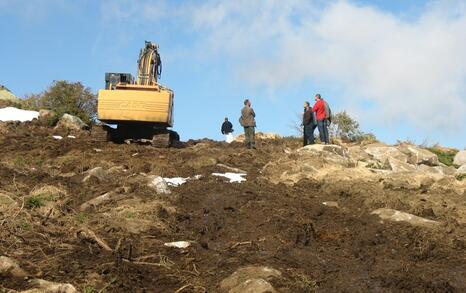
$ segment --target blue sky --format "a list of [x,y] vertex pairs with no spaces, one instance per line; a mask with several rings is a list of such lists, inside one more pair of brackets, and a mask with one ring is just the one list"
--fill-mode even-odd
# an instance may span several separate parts
[[159,43],[163,66],[161,82],[175,91],[175,127],[183,139],[208,137],[221,140],[220,125],[225,115],[231,118],[238,135],[241,130],[237,122],[243,99],[249,97],[257,114],[258,130],[275,132],[285,135],[296,134],[291,126],[302,109],[303,102],[319,91],[330,103],[334,112],[346,110],[360,122],[364,131],[373,131],[381,140],[391,143],[408,138],[420,143],[425,141],[462,148],[466,146],[466,8],[464,1],[377,0],[331,1],[290,0],[285,2],[276,0],[252,1],[199,1],[129,0],[99,1],[22,0],[10,1],[0,0],[0,82],[19,96],[42,91],[54,80],[81,81],[95,92],[104,86],[104,72],[136,72],[136,59],[145,39]]

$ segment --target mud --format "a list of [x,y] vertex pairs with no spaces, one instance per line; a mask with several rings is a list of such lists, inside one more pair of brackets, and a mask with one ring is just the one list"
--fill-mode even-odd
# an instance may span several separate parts
[[[186,142],[181,148],[158,149],[142,145],[120,145],[93,141],[87,133],[77,135],[76,139],[52,139],[52,130],[29,124],[8,126],[9,131],[0,138],[0,191],[8,194],[19,204],[0,215],[0,254],[15,259],[28,274],[23,280],[0,275],[0,291],[30,289],[29,280],[36,278],[73,284],[80,292],[221,292],[219,283],[239,268],[252,265],[271,267],[281,272],[281,276],[272,279],[271,283],[278,292],[466,292],[465,226],[457,221],[455,206],[440,207],[421,200],[423,196],[441,197],[421,190],[405,190],[384,185],[379,182],[322,182],[304,179],[292,186],[271,184],[260,172],[267,163],[283,154],[286,150],[300,147],[300,140],[284,139],[260,142],[258,150],[245,150],[240,143],[229,144],[207,140]],[[370,212],[379,207],[396,208],[442,222],[434,229],[410,226],[406,223],[383,222]],[[190,177],[202,175],[199,180],[192,180],[178,187],[170,187],[171,194],[158,194],[145,183],[144,176],[149,174],[167,177]],[[44,198],[55,212],[53,217],[28,201],[31,192],[46,185],[65,190],[65,198]],[[242,183],[229,183],[222,178],[210,176],[211,172],[227,172],[217,163],[245,170],[247,181]],[[107,251],[94,241],[84,241],[75,234],[83,227],[90,229],[113,250]],[[119,195],[98,206],[80,210],[82,204],[109,191]],[[106,180],[83,181],[87,171],[99,166],[108,171]],[[189,241],[193,244],[185,249],[166,247],[164,242]],[[466,203],[463,195],[441,194],[459,205]],[[327,200],[338,203],[338,207],[322,205]]]

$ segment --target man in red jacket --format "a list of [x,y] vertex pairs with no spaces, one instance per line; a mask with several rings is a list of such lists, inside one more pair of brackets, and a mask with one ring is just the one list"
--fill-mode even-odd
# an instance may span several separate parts
[[329,138],[326,119],[327,119],[326,115],[325,102],[322,98],[320,94],[316,94],[315,97],[315,101],[316,101],[312,109],[312,111],[316,113],[317,127],[318,127],[320,139],[322,143],[327,144],[329,143]]

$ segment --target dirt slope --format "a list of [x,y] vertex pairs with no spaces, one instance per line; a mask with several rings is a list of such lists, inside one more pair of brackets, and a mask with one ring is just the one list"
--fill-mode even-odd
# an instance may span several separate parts
[[[381,190],[377,182],[361,182],[325,184],[316,180],[303,180],[292,186],[271,183],[259,173],[265,165],[285,152],[300,147],[300,141],[278,140],[263,142],[257,151],[243,149],[240,143],[229,145],[213,141],[190,142],[178,149],[157,149],[140,145],[119,145],[92,141],[86,133],[73,138],[53,139],[51,130],[21,123],[0,137],[0,192],[15,202],[0,209],[0,254],[13,258],[30,275],[27,279],[0,275],[0,291],[30,289],[29,279],[38,277],[52,281],[70,283],[83,292],[176,292],[221,292],[219,283],[239,268],[250,265],[266,265],[283,273],[270,281],[278,292],[466,292],[465,234],[466,228],[454,220],[454,206],[448,207],[452,214],[436,215],[419,201],[418,215],[438,220],[443,224],[433,230],[404,223],[383,223],[370,211],[385,204],[380,201],[390,195],[401,198],[426,191],[419,190],[387,189]],[[169,177],[192,177],[202,175],[199,180],[192,180],[178,187],[170,187],[171,194],[159,194],[146,183],[148,174]],[[211,173],[228,171],[218,163],[247,171],[246,182],[232,183]],[[82,204],[108,192],[110,199],[97,206],[83,209]],[[111,251],[82,236],[89,229],[112,250]],[[192,245],[184,250],[163,245],[173,241],[191,241]],[[103,172],[83,180],[94,167],[102,167]],[[403,202],[389,202],[384,205],[396,209],[404,206]],[[322,202],[335,202],[337,207],[323,205]]]

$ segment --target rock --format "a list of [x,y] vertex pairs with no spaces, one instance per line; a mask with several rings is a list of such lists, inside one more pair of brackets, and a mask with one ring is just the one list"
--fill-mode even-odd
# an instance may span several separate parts
[[246,292],[255,293],[276,292],[275,290],[268,281],[274,277],[279,277],[282,275],[279,271],[272,268],[259,266],[247,266],[249,267],[244,267],[237,270],[232,274],[228,277],[221,281],[220,288],[224,291],[231,293],[235,293]]
[[249,279],[241,283],[227,292],[232,293],[273,293],[277,292],[269,282],[263,279]]
[[27,274],[20,267],[15,261],[8,257],[4,256],[0,256],[0,277],[7,277],[22,278],[27,276]]
[[454,158],[453,164],[460,166],[466,164],[466,150],[462,150],[457,153]]
[[401,152],[408,156],[408,163],[416,165],[423,164],[431,166],[437,166],[439,165],[439,161],[437,155],[433,153],[428,150],[418,147],[414,145],[406,144],[402,144],[398,146],[398,148]]
[[68,114],[64,114],[60,119],[58,123],[57,124],[56,128],[60,128],[62,129],[78,131],[83,130],[88,128],[88,126],[79,118],[75,116]]
[[326,201],[321,203],[324,205],[330,207],[338,208],[339,206],[338,202],[334,201]]
[[174,242],[164,243],[164,246],[168,247],[184,249],[189,247],[190,245],[191,247],[191,242],[187,241],[176,241],[178,242]]
[[451,166],[437,166],[435,167],[434,168],[442,170],[443,174],[446,175],[454,175],[456,173],[457,169]]
[[[258,140],[270,140],[281,139],[282,137],[278,134],[270,132],[256,132],[255,135],[255,139]],[[242,133],[235,138],[234,141],[239,142],[244,142],[245,137],[244,134],[245,133]]]
[[16,201],[12,199],[9,195],[0,192],[0,213],[5,213],[10,210],[16,207],[17,207],[17,205]]
[[445,175],[443,167],[439,166],[433,167],[426,165],[421,164],[421,165],[416,166],[416,169],[418,173],[430,175]]
[[377,160],[383,163],[384,165],[388,163],[388,158],[393,158],[404,163],[407,163],[408,159],[408,157],[395,147],[389,146],[378,146],[380,145],[374,146],[370,145],[365,148],[365,152],[369,154],[375,158]]
[[312,145],[308,145],[297,150],[298,154],[299,152],[308,151],[320,153],[325,152],[337,154],[341,156],[345,156],[348,154],[347,153],[346,149],[341,146],[337,145],[328,145],[318,144],[314,144]]
[[412,225],[417,226],[429,227],[431,228],[439,225],[439,222],[420,217],[404,212],[392,209],[386,208],[381,208],[376,210],[371,213],[379,216],[383,220],[387,220],[397,222],[406,222]]
[[397,172],[413,172],[416,170],[415,166],[412,165],[392,157],[389,157],[387,162],[390,167],[392,171]]
[[148,176],[149,181],[148,186],[156,190],[157,194],[170,194],[171,192],[169,188],[168,189],[168,185],[166,182],[162,177],[158,176],[150,175],[152,176]]
[[87,175],[84,177],[83,182],[87,182],[88,181],[92,179],[90,178],[94,178],[101,182],[109,181],[109,176],[108,172],[101,167],[96,167],[92,169],[88,171],[87,170]]
[[114,200],[119,200],[125,197],[125,196],[126,195],[115,192],[108,192],[104,194],[96,197],[82,204],[81,203],[80,210],[84,211],[90,208],[95,208],[107,202]]
[[456,170],[455,175],[462,175],[466,174],[466,163],[465,163]]
[[76,293],[78,292],[74,286],[68,283],[57,283],[48,281],[41,279],[35,279],[31,281],[31,285],[35,288],[24,291],[21,291],[21,293]]
[[366,162],[371,160],[371,156],[367,153],[359,146],[352,146],[348,148],[348,156],[353,160],[359,162],[357,161],[361,161]]
[[57,113],[51,110],[47,110],[43,109],[39,111],[39,114],[38,119],[40,124],[46,126],[54,126],[56,123],[58,119],[58,117]]

